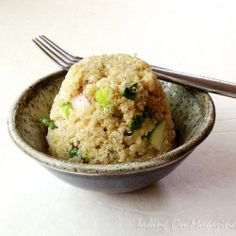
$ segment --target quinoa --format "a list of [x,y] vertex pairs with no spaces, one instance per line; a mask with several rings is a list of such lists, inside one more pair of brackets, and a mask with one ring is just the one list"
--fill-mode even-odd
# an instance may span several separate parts
[[[89,163],[106,164],[139,161],[151,159],[165,153],[173,148],[175,135],[173,123],[165,94],[157,77],[148,64],[137,57],[134,57],[124,54],[93,56],[82,60],[72,66],[68,72],[54,101],[50,114],[50,119],[54,121],[56,129],[48,129],[47,139],[50,154],[60,159]],[[163,141],[159,149],[154,146],[150,140],[150,136],[157,125],[164,121]]]

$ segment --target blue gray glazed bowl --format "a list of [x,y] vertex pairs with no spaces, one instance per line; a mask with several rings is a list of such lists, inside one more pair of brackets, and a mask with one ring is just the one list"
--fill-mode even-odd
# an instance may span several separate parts
[[55,96],[56,95],[65,76],[65,72],[60,71],[40,79],[23,92],[14,105],[10,113],[8,121],[8,126],[10,134],[14,142],[21,150],[34,159],[56,176],[66,182],[78,187],[94,191],[116,193],[133,191],[149,185],[159,180],[168,174],[178,166],[209,134],[213,127],[215,119],[215,111],[213,102],[211,98],[207,93],[201,92],[178,85],[172,84],[168,82],[161,82],[168,98],[177,135],[177,144],[175,149],[161,156],[148,161],[116,164],[103,165],[76,163],[57,159],[47,153],[48,147],[46,139],[46,130],[38,119],[48,116]]

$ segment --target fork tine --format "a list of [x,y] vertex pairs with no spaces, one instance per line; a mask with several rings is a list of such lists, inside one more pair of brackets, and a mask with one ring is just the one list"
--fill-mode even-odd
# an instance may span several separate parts
[[41,40],[38,38],[36,38],[38,42],[52,54],[56,57],[58,58],[64,63],[68,65],[70,65],[74,64],[74,61],[71,60],[64,57],[61,53],[56,51],[52,46],[51,48],[51,45],[46,42]]
[[73,62],[77,62],[82,59],[84,58],[76,56],[75,56],[65,50],[51,40],[47,37],[44,35],[40,35],[42,36],[38,36],[42,39],[52,46],[55,50],[61,54],[66,58],[69,60],[72,60]]
[[69,70],[69,69],[72,65],[74,63],[70,63],[66,61],[55,53],[46,45],[38,39],[36,38],[32,40],[34,41],[33,42],[43,51],[56,63],[62,68],[65,70]]

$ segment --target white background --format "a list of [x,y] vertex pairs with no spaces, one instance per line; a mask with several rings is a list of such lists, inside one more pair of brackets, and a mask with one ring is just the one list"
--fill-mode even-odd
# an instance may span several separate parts
[[73,52],[85,57],[95,54],[123,52],[132,54],[136,53],[149,63],[182,71],[199,74],[236,82],[236,7],[233,0],[206,0],[190,1],[184,0],[172,1],[168,0],[144,1],[93,0],[83,1],[68,0],[52,1],[0,0],[0,170],[0,235],[16,235],[20,236],[35,235],[142,235],[178,235],[236,235],[236,99],[213,95],[217,113],[216,124],[210,136],[175,171],[155,185],[134,193],[113,195],[84,191],[63,183],[19,150],[13,143],[8,135],[6,122],[9,109],[21,91],[37,79],[59,69],[56,65],[52,62],[32,43],[31,38],[41,34],[45,34]]

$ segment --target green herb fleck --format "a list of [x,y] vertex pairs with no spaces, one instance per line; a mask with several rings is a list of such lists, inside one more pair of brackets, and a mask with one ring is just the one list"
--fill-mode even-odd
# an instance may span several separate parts
[[40,119],[43,124],[50,129],[54,129],[57,128],[57,127],[54,120],[52,120],[49,118],[44,118]]
[[69,149],[69,154],[70,158],[79,157],[74,159],[74,160],[81,161],[79,162],[85,163],[89,163],[89,159],[86,153],[86,156],[82,156],[79,151],[78,147],[72,146],[70,150]]
[[105,107],[109,105],[109,91],[105,88],[100,88],[102,89],[98,89],[95,94],[95,98],[96,102],[98,102],[100,105]]
[[137,82],[136,82],[132,84],[125,84],[125,87],[123,92],[123,96],[124,96],[129,99],[131,100],[135,100],[137,92]]
[[139,114],[135,116],[134,120],[131,125],[130,128],[131,132],[132,131],[138,130],[141,126],[144,119],[143,115]]
[[70,116],[71,112],[73,109],[73,107],[71,103],[69,102],[65,102],[61,103],[61,104],[59,108],[59,111],[60,113],[64,118],[68,120]]
[[74,146],[73,145],[69,151],[69,154],[71,158],[76,157],[74,156],[79,156],[79,149],[76,147]]

